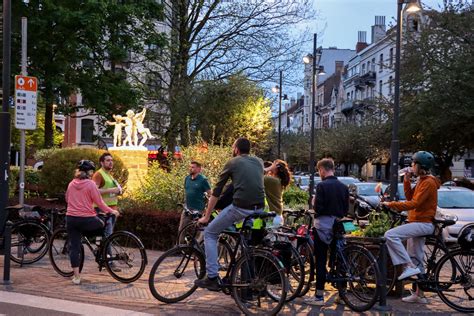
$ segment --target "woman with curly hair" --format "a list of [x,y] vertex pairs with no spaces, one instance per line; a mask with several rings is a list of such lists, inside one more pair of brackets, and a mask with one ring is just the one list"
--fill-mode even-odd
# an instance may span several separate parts
[[279,221],[281,224],[282,220],[281,216],[283,209],[283,193],[286,188],[289,184],[291,180],[291,174],[288,167],[287,163],[283,160],[277,159],[269,166],[265,168],[264,185],[266,200],[268,204],[269,210],[278,214],[280,216],[275,219],[274,224],[275,224]]

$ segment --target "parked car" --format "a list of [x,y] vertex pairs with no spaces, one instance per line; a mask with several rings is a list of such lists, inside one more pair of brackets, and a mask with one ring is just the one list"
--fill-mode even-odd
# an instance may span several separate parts
[[337,179],[346,185],[348,185],[354,183],[360,183],[361,181],[356,178],[352,177],[337,177]]
[[[361,182],[357,183],[353,183],[348,185],[350,198],[349,209],[349,215],[355,218],[360,219],[366,217],[371,210],[376,208],[380,202],[380,192],[376,192],[376,187],[380,184],[376,183],[372,183]],[[382,193],[387,185],[382,184]]]
[[442,184],[444,186],[449,186],[464,187],[469,189],[474,190],[474,183],[468,179],[464,177],[454,177],[453,179],[449,181]]
[[[398,183],[397,194],[395,201],[405,201],[406,199],[405,193],[404,190],[404,185],[401,181],[401,183]],[[388,199],[390,196],[390,185],[386,185],[385,187],[384,185],[384,197]],[[412,187],[416,186],[414,185],[416,184],[412,184]]]
[[447,227],[443,232],[443,237],[446,242],[457,242],[457,238],[460,230],[463,226],[470,223],[474,223],[474,191],[463,187],[443,186],[438,190],[438,200],[437,217],[447,217],[454,216],[458,218],[456,224]]

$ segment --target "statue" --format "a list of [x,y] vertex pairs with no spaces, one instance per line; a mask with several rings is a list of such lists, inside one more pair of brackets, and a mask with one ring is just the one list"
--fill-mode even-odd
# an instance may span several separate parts
[[[106,124],[115,126],[113,135],[114,137],[114,147],[144,147],[145,142],[149,139],[153,139],[154,137],[151,133],[149,129],[145,127],[143,123],[146,113],[145,107],[140,113],[135,114],[133,110],[127,110],[125,118],[120,115],[112,115],[116,122],[111,122],[107,121]],[[126,136],[124,141],[122,145],[122,128],[125,127],[125,130]],[[138,132],[142,138],[139,145],[138,142]]]
[[123,122],[124,118],[120,115],[112,115],[115,120],[115,122],[106,121],[106,124],[109,125],[116,126],[114,127],[113,138],[114,136],[113,145],[115,147],[120,147],[122,144],[122,128],[127,125]]

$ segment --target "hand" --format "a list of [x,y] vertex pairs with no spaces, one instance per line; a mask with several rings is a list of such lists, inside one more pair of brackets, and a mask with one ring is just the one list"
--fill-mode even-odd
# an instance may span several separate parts
[[112,213],[111,211],[111,214],[115,215],[116,218],[120,216],[120,212],[116,210],[115,209]]
[[197,221],[199,225],[206,225],[209,221],[210,218],[206,216],[201,217],[198,221]]
[[117,194],[121,194],[121,192],[120,188],[116,187],[112,188],[111,188],[109,192],[110,193],[119,195]]

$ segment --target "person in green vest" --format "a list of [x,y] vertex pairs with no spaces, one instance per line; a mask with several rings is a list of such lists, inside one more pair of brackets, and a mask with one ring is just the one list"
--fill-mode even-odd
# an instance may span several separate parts
[[[118,195],[122,194],[122,188],[118,182],[118,181],[114,179],[111,173],[113,166],[113,158],[110,153],[106,152],[100,156],[99,160],[101,167],[99,170],[94,173],[92,179],[96,184],[103,199],[106,205],[115,210],[118,210]],[[107,221],[105,229],[105,237],[109,236],[113,233],[113,229],[116,221],[115,215],[111,215],[111,218]],[[95,204],[95,209],[98,214],[103,213]],[[120,269],[117,267],[111,267],[114,269]]]

